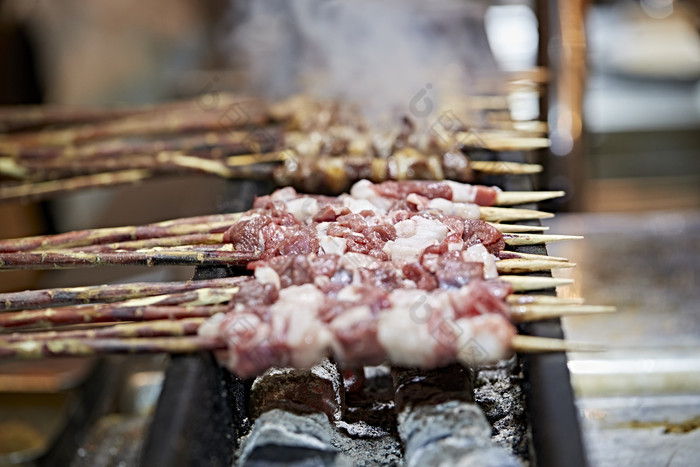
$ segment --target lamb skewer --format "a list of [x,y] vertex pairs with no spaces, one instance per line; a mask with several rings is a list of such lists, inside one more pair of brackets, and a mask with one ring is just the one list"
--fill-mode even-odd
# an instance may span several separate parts
[[[52,357],[72,357],[117,354],[152,354],[161,353],[180,354],[207,351],[226,350],[226,345],[218,340],[196,336],[186,336],[182,337],[159,337],[146,339],[134,338],[57,339],[44,342],[0,344],[0,358],[25,360]],[[560,339],[520,335],[516,335],[510,343],[512,351],[520,353],[575,352],[591,352],[606,350],[602,346],[589,343],[573,342]]]
[[[173,282],[142,282],[122,284],[31,290],[19,292],[0,293],[0,312],[94,303],[107,303],[157,295],[161,295],[197,289],[231,287],[246,279],[245,277],[225,278],[195,281]],[[562,263],[562,267],[571,267],[575,264],[569,262],[564,258],[508,252],[507,260],[498,261],[499,273],[514,273],[509,270],[508,261],[514,259],[526,259],[536,261],[555,261]],[[552,297],[543,296],[531,298],[527,303],[550,303]],[[559,304],[576,304],[582,301],[563,301],[557,297],[552,303]],[[499,269],[504,262],[507,266],[504,271]]]
[[[0,327],[25,326],[43,322],[67,324],[92,321],[93,315],[98,321],[123,316],[139,316],[143,311],[133,312],[126,309],[135,308],[141,309],[146,306],[181,305],[189,306],[227,302],[236,304],[240,300],[249,300],[250,296],[264,297],[265,283],[278,288],[330,280],[334,287],[351,285],[350,281],[374,286],[381,284],[388,289],[399,287],[419,288],[429,290],[438,287],[451,288],[464,286],[472,280],[482,280],[486,273],[493,277],[493,259],[484,255],[487,250],[481,245],[474,245],[462,253],[454,251],[423,253],[419,262],[407,263],[400,260],[394,262],[382,261],[367,255],[352,253],[342,256],[332,254],[279,256],[248,264],[248,268],[255,271],[256,280],[242,278],[212,287],[134,299],[117,303],[96,305],[92,307],[78,306],[0,314]],[[496,262],[496,271],[500,262],[505,263],[510,271],[517,269],[531,271],[554,267],[568,267],[570,263],[559,261],[548,261],[539,256],[538,259],[509,259]],[[555,279],[539,277],[523,282],[520,276],[502,276],[498,278],[511,282],[518,291],[548,287],[563,281]],[[10,297],[5,300],[10,307]],[[123,290],[123,286],[117,286],[117,290]]]
[[[402,237],[415,235],[419,224],[434,230],[424,240],[416,237],[416,241],[427,246],[453,232],[477,235],[480,241],[487,237],[519,245],[532,244],[569,239],[574,237],[531,234],[502,234],[480,221],[464,221],[462,217],[479,217],[481,210],[478,206],[460,203],[459,200],[492,202],[489,198],[497,197],[497,191],[449,182],[438,184],[410,182],[374,185],[368,182],[360,182],[353,187],[353,195],[335,198],[300,196],[290,187],[257,201],[258,208],[243,214],[243,219],[227,230],[220,245],[187,245],[136,250],[116,250],[101,248],[52,250],[45,247],[49,239],[42,239],[42,251],[17,251],[0,254],[0,268],[58,268],[97,265],[119,265],[192,264],[223,265],[242,264],[255,259],[262,253],[268,255],[273,254],[268,245],[253,246],[262,242],[275,241],[280,253],[304,248],[310,253],[313,249],[332,250],[358,244],[357,236],[368,235],[387,245],[373,244],[377,255],[383,256],[408,247],[410,242]],[[69,235],[70,240],[75,242],[75,237],[87,237],[87,244],[94,244],[94,232]],[[342,222],[353,222],[358,225],[352,229],[363,228],[369,233],[351,232]],[[317,230],[323,226],[327,230],[332,226],[339,233],[330,235]],[[397,233],[394,224],[404,226],[405,233]],[[455,238],[455,246],[462,249],[463,240]],[[13,242],[4,242],[7,250],[13,248]],[[219,237],[206,237],[207,241],[218,241]],[[269,231],[267,241],[260,234]],[[302,242],[305,246],[294,246],[294,242]],[[409,221],[414,212],[420,215]],[[357,213],[365,213],[366,221]],[[346,219],[339,224],[335,219]],[[381,253],[380,248],[391,249]],[[454,213],[460,217],[449,217]],[[270,235],[280,237],[273,240]]]
[[[85,230],[47,236],[39,236],[5,240],[0,240],[0,252],[15,252],[39,249],[57,249],[153,238],[200,233],[211,233],[222,232],[240,217],[240,212],[222,215],[202,216],[178,219],[140,226],[133,226]],[[400,182],[394,185],[355,184],[365,186],[362,196],[381,201],[382,196],[374,196],[372,187],[392,187],[396,186],[413,187],[408,190],[420,190],[425,194],[432,196],[439,196],[426,190],[439,190],[443,196],[453,197],[453,190],[466,190],[464,196],[458,196],[457,201],[466,201],[487,204],[497,203],[503,192],[482,187],[457,184],[453,182],[433,183]],[[488,206],[472,207],[461,205],[452,208],[459,208],[462,215],[494,222],[502,222],[537,219],[552,217],[550,213],[525,209],[501,208]],[[382,193],[386,194],[390,191],[385,189]],[[391,198],[384,202],[392,203]],[[395,199],[399,199],[398,194]]]
[[[117,324],[95,328],[45,331],[17,332],[5,334],[0,334],[0,345],[12,343],[44,341],[62,339],[90,338],[139,337],[143,338],[192,335],[196,335],[200,326],[211,316],[218,313],[226,313],[225,309],[220,306],[214,306],[206,312],[204,307],[196,308],[172,307],[170,318],[162,319],[166,312],[165,307],[160,308],[153,306],[154,313],[145,315],[144,319],[132,322],[123,322],[103,319],[89,322],[94,323],[107,323],[116,322]],[[517,323],[531,322],[549,319],[615,312],[617,308],[608,306],[580,305],[520,305],[512,308],[512,320]]]
[[[155,174],[174,170],[210,174],[231,179],[245,179],[274,180],[279,186],[293,186],[304,191],[336,194],[347,190],[351,184],[363,178],[368,178],[376,182],[406,179],[441,180],[450,179],[465,182],[473,180],[466,156],[454,154],[440,156],[424,155],[408,149],[384,159],[358,156],[307,158],[295,159],[278,166],[260,163],[270,159],[251,155],[254,163],[242,163],[233,156],[227,161],[207,159],[179,151],[161,152],[153,157],[149,156],[142,157],[143,163],[136,156],[128,163],[113,169],[129,168],[125,170],[55,179],[50,174],[47,181],[28,181],[0,186],[0,200],[27,199],[51,195],[79,189],[103,186],[114,186],[149,178]],[[28,168],[17,165],[15,161],[0,161],[0,169],[12,176],[29,177]],[[484,162],[478,164],[482,172],[489,173],[488,165],[493,173],[504,173],[506,165],[500,162]],[[511,163],[507,173],[530,173],[541,170],[541,167],[520,166],[521,172]],[[111,178],[111,174],[132,173],[141,170],[139,178],[132,180],[124,176]],[[547,193],[546,199],[560,195]],[[529,194],[536,201],[543,200],[535,195]],[[532,202],[526,198],[519,203]],[[456,164],[455,159],[461,159],[465,160]]]

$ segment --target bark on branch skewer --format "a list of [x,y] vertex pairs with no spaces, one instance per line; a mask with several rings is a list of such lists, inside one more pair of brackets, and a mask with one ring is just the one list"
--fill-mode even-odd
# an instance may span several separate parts
[[86,323],[101,323],[131,321],[146,321],[170,319],[171,320],[195,317],[208,317],[214,314],[227,311],[228,305],[194,305],[190,306],[168,305],[121,306],[117,304],[105,304],[103,305],[89,305],[74,307],[53,308],[15,312],[11,312],[0,314],[0,329],[8,329],[32,326],[59,326]]
[[214,95],[201,95],[193,99],[137,106],[110,108],[72,108],[44,105],[0,106],[0,133],[31,130],[36,130],[46,126],[92,124],[109,120],[121,119],[139,114],[166,113],[185,108],[198,109],[214,106],[221,107],[250,99],[225,93],[218,93]]
[[127,266],[186,265],[210,266],[233,265],[244,265],[258,257],[249,253],[240,253],[232,250],[232,245],[224,245],[217,248],[212,246],[208,248],[184,247],[158,248],[130,251],[122,251],[118,250],[105,252],[89,253],[66,251],[28,251],[8,253],[0,253],[0,269],[60,269],[90,266]]
[[0,334],[0,345],[9,343],[45,341],[49,340],[70,338],[93,339],[136,337],[147,338],[169,336],[195,335],[199,327],[206,319],[206,317],[197,317],[195,318],[182,318],[175,320],[170,319],[118,324],[112,326],[87,329],[34,332],[17,332],[10,334]]
[[142,282],[122,284],[33,290],[0,294],[0,311],[26,310],[40,308],[104,302],[113,302],[156,295],[161,295],[200,289],[234,287],[247,277],[231,277],[227,278],[192,281],[160,282],[157,283]]
[[[207,288],[221,288],[232,287],[247,279],[246,276],[196,281],[148,283],[144,282],[123,284],[32,290],[0,294],[0,311],[11,311],[82,304],[119,301],[136,298]],[[512,303],[534,303],[579,304],[584,302],[580,299],[564,299],[556,297],[542,296],[511,296]],[[560,267],[567,267],[574,264],[568,262],[567,258],[558,258],[549,256],[507,252],[507,260],[497,263],[506,264],[508,260],[522,258],[537,261],[556,261],[564,264]]]
[[233,213],[229,214],[219,214],[181,218],[137,226],[114,227],[74,231],[61,234],[36,236],[12,239],[0,240],[0,252],[15,252],[46,249],[58,249],[94,245],[124,241],[142,240],[200,233],[210,233],[223,232],[240,218],[240,213]]
[[[6,253],[0,253],[0,269],[60,269],[90,266],[125,265],[151,266],[162,265],[198,265],[203,266],[244,265],[259,258],[257,254],[234,251],[231,243],[222,245],[189,245],[177,247],[161,247],[139,250],[118,250],[94,252],[88,252],[65,250],[26,251]],[[528,245],[540,244],[549,241],[567,240],[566,236],[550,236],[544,235],[521,237],[513,237],[517,234],[509,234],[510,238],[505,239],[507,244]]]
[[178,108],[165,112],[139,114],[90,125],[86,124],[62,129],[6,135],[0,139],[0,152],[12,155],[17,154],[22,147],[46,145],[68,145],[110,138],[194,132],[199,131],[220,131],[235,128],[265,124],[268,119],[259,101],[251,100],[237,100],[230,105],[236,105],[235,114],[227,114],[220,108]]

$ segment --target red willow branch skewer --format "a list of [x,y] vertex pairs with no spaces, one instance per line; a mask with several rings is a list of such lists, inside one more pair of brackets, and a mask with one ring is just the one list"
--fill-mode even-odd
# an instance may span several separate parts
[[33,341],[43,341],[55,339],[77,338],[84,339],[94,339],[136,337],[153,337],[195,335],[199,327],[208,317],[195,317],[193,318],[181,318],[176,320],[172,319],[118,324],[112,326],[89,329],[82,329],[55,331],[33,332],[18,332],[10,334],[0,334],[0,344]]
[[92,253],[85,253],[78,251],[27,251],[8,253],[0,253],[0,269],[60,269],[90,266],[127,266],[186,265],[213,266],[230,265],[244,265],[254,260],[259,256],[249,253],[235,252],[231,244],[226,245],[201,247],[197,246],[186,246],[167,248],[158,248],[130,251],[117,250],[113,251]]
[[229,129],[264,125],[268,120],[268,116],[260,100],[234,98],[229,101],[211,108],[195,105],[188,108],[177,108],[167,111],[138,114],[94,124],[85,124],[61,129],[11,134],[0,138],[0,152],[14,154],[23,147],[29,146],[74,144],[110,138],[166,134]]
[[226,345],[217,340],[195,336],[184,336],[186,337],[152,338],[147,339],[135,338],[129,338],[61,339],[37,342],[26,342],[12,343],[0,345],[0,358],[29,359],[63,356],[84,356],[104,354],[127,353],[133,354],[140,353],[190,353],[211,350],[224,349]]
[[0,314],[0,329],[8,329],[39,325],[50,326],[60,326],[85,323],[99,323],[129,321],[147,321],[168,319],[172,320],[191,317],[209,317],[216,313],[228,311],[228,305],[194,305],[190,306],[174,305],[166,305],[122,306],[118,304],[103,304],[72,307],[67,307],[4,313]]
[[239,212],[229,214],[219,214],[181,218],[155,223],[138,226],[128,226],[74,231],[61,234],[28,237],[12,239],[0,240],[0,252],[15,252],[46,249],[57,249],[100,244],[184,235],[199,233],[210,233],[223,232],[241,217]]
[[[24,251],[7,253],[0,253],[0,269],[60,269],[93,266],[138,265],[142,266],[173,265],[228,266],[244,265],[259,258],[259,254],[235,251],[231,243],[221,245],[185,245],[177,247],[160,247],[138,250],[120,250],[89,252],[65,250]],[[533,245],[547,242],[582,238],[576,236],[550,235],[504,234],[505,244],[518,245]]]
[[43,174],[61,173],[76,174],[87,171],[94,172],[101,170],[116,170],[120,168],[132,168],[137,164],[153,163],[161,153],[179,153],[202,159],[221,159],[238,155],[244,156],[252,151],[269,151],[275,148],[281,138],[279,129],[265,127],[266,138],[262,140],[252,140],[250,132],[236,131],[214,132],[180,135],[152,140],[109,140],[75,146],[55,146],[23,147],[12,157],[0,157],[0,173],[12,174],[20,168],[31,174],[33,180],[40,179]]
[[156,295],[161,295],[200,289],[233,287],[248,277],[228,277],[226,278],[192,281],[179,281],[154,283],[144,282],[121,284],[35,290],[29,290],[20,292],[0,293],[0,311],[28,310],[38,308],[105,302],[113,302]]
[[[190,217],[177,219],[139,226],[130,226],[76,231],[60,234],[0,240],[0,253],[5,253],[44,249],[54,250],[59,249],[145,239],[185,235],[199,233],[212,233],[223,232],[240,218],[240,213]],[[494,222],[503,222],[551,218],[553,214],[534,210],[505,208],[483,206],[479,208],[483,220]]]
[[109,108],[72,108],[56,106],[42,105],[0,106],[0,133],[31,130],[35,131],[45,126],[86,124],[123,118],[146,113],[166,113],[183,108],[198,109],[212,107],[222,108],[240,101],[246,101],[251,99],[226,93],[199,95],[192,99],[136,106]]

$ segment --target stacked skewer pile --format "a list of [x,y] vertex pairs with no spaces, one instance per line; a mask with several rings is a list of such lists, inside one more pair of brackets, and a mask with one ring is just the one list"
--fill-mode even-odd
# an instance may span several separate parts
[[[344,367],[371,364],[387,359],[405,365],[430,368],[464,358],[455,352],[473,338],[488,348],[488,360],[504,359],[512,349],[524,351],[565,350],[567,343],[517,335],[508,321],[545,319],[571,313],[610,311],[607,307],[583,307],[555,297],[513,294],[565,284],[565,280],[512,274],[573,266],[564,259],[510,252],[504,246],[537,244],[576,237],[535,233],[508,233],[512,230],[539,230],[501,221],[542,218],[546,212],[473,205],[473,201],[491,204],[515,199],[524,202],[560,195],[556,193],[516,193],[452,182],[387,182],[380,184],[359,181],[348,196],[332,197],[300,195],[289,187],[257,200],[255,209],[245,213],[175,220],[153,225],[92,230],[0,242],[0,269],[55,268],[99,265],[162,264],[237,265],[254,269],[255,277],[237,277],[198,283],[139,284],[21,292],[0,296],[0,327],[6,332],[14,328],[130,321],[110,327],[4,334],[1,339],[0,353],[6,357],[29,358],[57,355],[83,355],[107,352],[186,352],[228,348],[230,369],[247,378],[274,366],[309,366],[331,353]],[[420,350],[414,358],[392,335],[416,332],[409,346],[418,350],[421,336],[433,339],[436,332],[447,332],[444,355],[434,346]],[[363,331],[353,338],[352,348],[372,348],[356,355],[339,344],[345,338],[338,335],[359,324],[348,317],[357,312]],[[257,332],[268,331],[242,358],[239,354],[249,342],[236,332]],[[297,330],[295,346],[289,340],[295,322],[306,319],[306,327]],[[325,335],[314,350],[300,344]],[[473,327],[485,316],[483,336]],[[302,303],[307,309],[303,319],[295,308]],[[272,359],[269,346],[278,346]],[[415,317],[427,313],[430,319]]]
[[291,185],[309,192],[342,193],[353,183],[364,178],[377,182],[392,179],[450,179],[467,182],[474,178],[474,172],[493,173],[534,173],[542,169],[537,165],[470,160],[460,149],[479,148],[493,150],[531,149],[549,145],[540,127],[493,128],[476,132],[457,118],[434,125],[427,131],[418,131],[407,119],[398,130],[372,131],[358,111],[348,106],[300,97],[272,104],[225,94],[156,106],[106,111],[39,108],[4,109],[0,114],[0,200],[41,198],[73,190],[138,182],[156,176],[186,173],[207,174],[232,179],[253,179],[274,180],[281,186]]

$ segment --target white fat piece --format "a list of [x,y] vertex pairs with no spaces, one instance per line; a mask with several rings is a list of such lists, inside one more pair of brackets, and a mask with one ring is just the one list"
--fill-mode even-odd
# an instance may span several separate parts
[[[327,354],[332,342],[332,335],[318,318],[318,308],[325,298],[323,293],[311,283],[299,286],[292,286],[281,290],[278,301],[270,307],[273,318],[273,334],[279,336],[286,335],[286,341],[291,351],[294,367],[309,367],[317,363]],[[298,312],[303,309],[303,313]]]
[[383,251],[389,255],[391,260],[410,262],[417,261],[425,249],[430,246],[438,244],[448,235],[448,229],[445,225],[438,221],[420,216],[415,216],[410,219],[400,222],[395,225],[397,236],[397,240],[387,242]]
[[498,272],[496,264],[496,258],[491,254],[488,251],[482,244],[478,244],[470,246],[462,254],[463,260],[471,262],[478,262],[483,264],[484,279],[494,279],[498,277]]
[[474,203],[476,198],[477,190],[473,185],[461,183],[453,181],[445,181],[444,183],[448,185],[452,192],[452,201],[455,202],[470,203]]
[[317,236],[321,236],[326,235],[326,233],[331,223],[329,222],[321,222],[316,225]]
[[381,264],[380,260],[374,257],[360,253],[354,252],[348,252],[340,258],[340,265],[344,267],[349,269],[354,270],[358,268],[374,268]]
[[490,313],[470,318],[459,319],[456,323],[462,331],[458,339],[458,360],[465,365],[477,365],[489,363],[507,358],[512,354],[510,343],[512,339],[512,326],[503,316]]
[[331,254],[342,255],[346,252],[347,248],[347,240],[343,238],[330,236],[326,235],[318,236],[319,244],[320,248],[323,254]]
[[401,306],[391,308],[381,313],[378,320],[377,335],[378,341],[384,350],[389,360],[396,365],[410,367],[423,367],[434,358],[435,337],[430,332],[427,323],[427,317],[415,313],[415,309],[411,307]]
[[254,272],[254,276],[257,281],[263,284],[273,284],[277,289],[281,289],[281,283],[280,278],[277,272],[272,268],[267,266],[256,268]]
[[271,199],[274,201],[279,201],[286,202],[294,199],[298,197],[296,190],[292,187],[286,187],[274,191],[271,195]]
[[480,210],[478,205],[469,203],[454,202],[441,198],[436,198],[429,201],[426,208],[439,211],[445,214],[457,216],[464,219],[480,219],[481,215]]
[[297,219],[302,222],[306,222],[310,220],[319,212],[320,208],[318,201],[314,198],[308,197],[298,197],[285,202],[286,204],[287,210]]
[[392,206],[393,200],[384,197],[378,194],[374,188],[374,184],[367,180],[360,180],[353,185],[350,190],[350,195],[355,199],[368,201],[376,207],[385,212]]
[[343,205],[349,209],[353,213],[359,213],[363,211],[371,211],[375,213],[382,214],[386,212],[386,210],[380,208],[371,202],[367,200],[363,199],[358,199],[351,197],[343,197]]
[[367,305],[354,307],[342,313],[330,323],[330,328],[335,331],[340,331],[345,330],[364,322],[370,322],[373,318],[371,310]]

